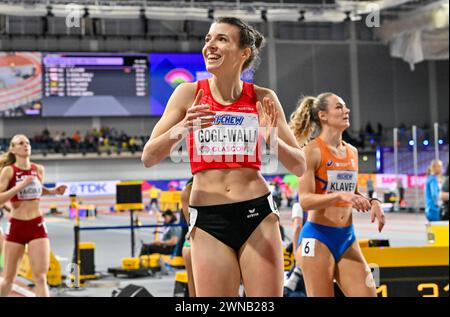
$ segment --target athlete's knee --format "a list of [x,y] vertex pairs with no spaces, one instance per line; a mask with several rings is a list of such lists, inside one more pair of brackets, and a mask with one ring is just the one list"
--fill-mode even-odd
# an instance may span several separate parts
[[1,283],[4,287],[8,287],[12,285],[14,281],[15,277],[15,275],[4,275],[3,280],[0,280],[0,285]]
[[47,282],[47,278],[46,274],[42,273],[38,273],[40,274],[33,274],[33,279],[36,285],[45,285]]

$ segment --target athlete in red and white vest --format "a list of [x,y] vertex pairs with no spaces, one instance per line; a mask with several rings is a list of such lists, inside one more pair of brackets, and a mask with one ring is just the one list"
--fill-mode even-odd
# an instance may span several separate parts
[[[258,57],[264,38],[258,31],[238,18],[219,18],[212,24],[205,38],[205,43],[202,51],[207,69],[213,76],[207,80],[179,85],[170,98],[163,116],[153,129],[152,134],[143,151],[142,160],[146,167],[152,167],[170,155],[172,150],[187,136],[191,167],[194,178],[189,207],[189,219],[194,280],[197,296],[238,296],[242,279],[247,296],[283,296],[283,256],[278,214],[267,184],[260,171],[261,162],[257,152],[266,144],[258,142],[262,138],[277,155],[277,159],[292,173],[301,176],[306,168],[304,155],[287,124],[282,107],[276,95],[272,90],[244,82],[240,78],[243,70],[249,67]],[[265,133],[256,134],[259,128],[266,128]],[[269,132],[278,131],[277,137]]]
[[43,166],[31,163],[30,159],[31,151],[30,141],[23,135],[16,135],[11,140],[8,152],[0,157],[0,206],[10,200],[12,208],[11,213],[5,234],[4,256],[5,264],[3,279],[0,283],[0,296],[6,296],[10,293],[18,271],[19,259],[23,256],[26,246],[28,246],[28,252],[37,296],[50,296],[47,284],[47,273],[49,268],[50,248],[47,229],[39,205],[41,195],[60,195],[64,194],[66,187],[62,186],[52,189],[48,189],[43,186],[44,172]]
[[258,111],[256,106],[257,98],[254,85],[243,81],[242,93],[239,98],[233,103],[228,105],[224,105],[216,101],[211,92],[209,85],[209,81],[206,79],[197,82],[197,94],[199,90],[203,90],[203,96],[199,103],[211,106],[210,110],[215,112],[214,121],[210,127],[191,132],[188,137],[189,152],[192,175],[200,171],[215,168],[219,169],[239,168],[243,167],[257,169],[261,169],[261,159],[259,130]]

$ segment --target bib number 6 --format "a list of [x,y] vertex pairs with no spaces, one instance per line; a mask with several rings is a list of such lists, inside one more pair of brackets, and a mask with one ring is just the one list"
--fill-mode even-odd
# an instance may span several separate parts
[[310,238],[306,239],[302,239],[302,256],[313,257],[314,257],[315,253],[315,239],[311,239]]

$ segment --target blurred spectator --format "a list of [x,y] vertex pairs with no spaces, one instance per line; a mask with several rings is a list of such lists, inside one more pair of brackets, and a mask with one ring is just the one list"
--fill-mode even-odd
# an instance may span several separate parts
[[357,147],[363,149],[365,147],[366,137],[366,136],[363,129],[362,128],[359,132],[358,136],[358,140],[356,144]]
[[399,197],[399,204],[401,208],[406,206],[405,197],[405,189],[403,185],[403,182],[401,178],[397,179],[397,189]]
[[138,150],[137,145],[137,137],[131,137],[129,140],[129,150],[133,153],[134,153]]
[[425,193],[425,214],[429,222],[430,221],[439,221],[440,219],[439,196],[440,198],[439,192],[440,193],[438,177],[442,174],[442,162],[439,160],[432,160],[429,166],[427,171],[427,175]]
[[278,182],[274,182],[273,185],[272,195],[275,202],[278,208],[281,206],[282,196],[281,188],[279,183]]
[[377,124],[377,131],[376,135],[378,139],[378,141],[380,141],[383,133],[383,127],[381,123],[379,121]]
[[285,184],[283,188],[284,190],[284,197],[286,200],[287,207],[290,208],[292,204],[293,198],[293,192],[291,188],[288,184]]
[[45,128],[42,133],[43,137],[46,139],[50,138],[50,133],[48,129],[46,128]]
[[440,196],[441,202],[442,200],[441,211],[441,220],[449,220],[449,167],[447,163],[447,166],[444,180],[442,186]]
[[61,148],[61,135],[59,131],[56,131],[54,135],[53,140],[54,148],[55,152],[59,153],[59,152]]
[[366,134],[370,136],[374,135],[374,131],[370,122],[367,122],[365,130]]
[[159,211],[159,202],[162,190],[155,186],[152,186],[150,190],[149,191],[150,198],[149,211],[150,214],[153,214],[153,208],[155,208],[158,213]]
[[78,143],[76,144],[80,143],[81,139],[81,136],[79,131],[77,131],[79,130],[75,131],[72,137],[73,142]]
[[[165,227],[160,241],[154,241],[149,244],[143,244],[140,255],[147,255],[155,253],[166,254],[172,254],[177,244],[180,239],[181,232],[179,227],[169,226],[171,227]],[[162,213],[164,220],[165,225],[173,224],[177,221],[175,214],[171,210],[167,210]]]
[[69,139],[67,137],[65,132],[62,132],[61,137],[61,143],[62,153],[67,153],[71,146]]
[[368,195],[369,198],[373,198],[374,190],[374,186],[373,182],[372,177],[370,174],[366,184],[366,188]]

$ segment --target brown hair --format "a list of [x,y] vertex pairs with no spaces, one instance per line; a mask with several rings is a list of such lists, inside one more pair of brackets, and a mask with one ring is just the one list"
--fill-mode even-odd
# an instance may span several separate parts
[[14,136],[13,136],[10,142],[9,147],[7,152],[0,155],[0,169],[1,171],[4,167],[9,166],[15,163],[16,161],[16,157],[11,151],[15,144],[15,139],[17,139],[19,137],[24,137],[28,139],[25,135],[19,134]]
[[239,32],[240,36],[239,46],[241,49],[246,48],[250,48],[252,53],[248,59],[244,62],[242,71],[246,69],[252,65],[255,70],[259,66],[260,60],[259,54],[265,43],[264,37],[261,33],[251,26],[242,20],[238,18],[232,17],[220,17],[213,22],[218,23],[224,23],[228,24],[233,25],[239,28]]
[[328,92],[327,92],[328,93],[323,93],[316,97],[308,96],[302,98],[298,101],[296,110],[291,114],[290,119],[289,126],[297,140],[298,144],[303,147],[315,134],[321,130],[321,123],[319,117],[319,111],[327,111],[328,105],[328,98],[335,94]]

